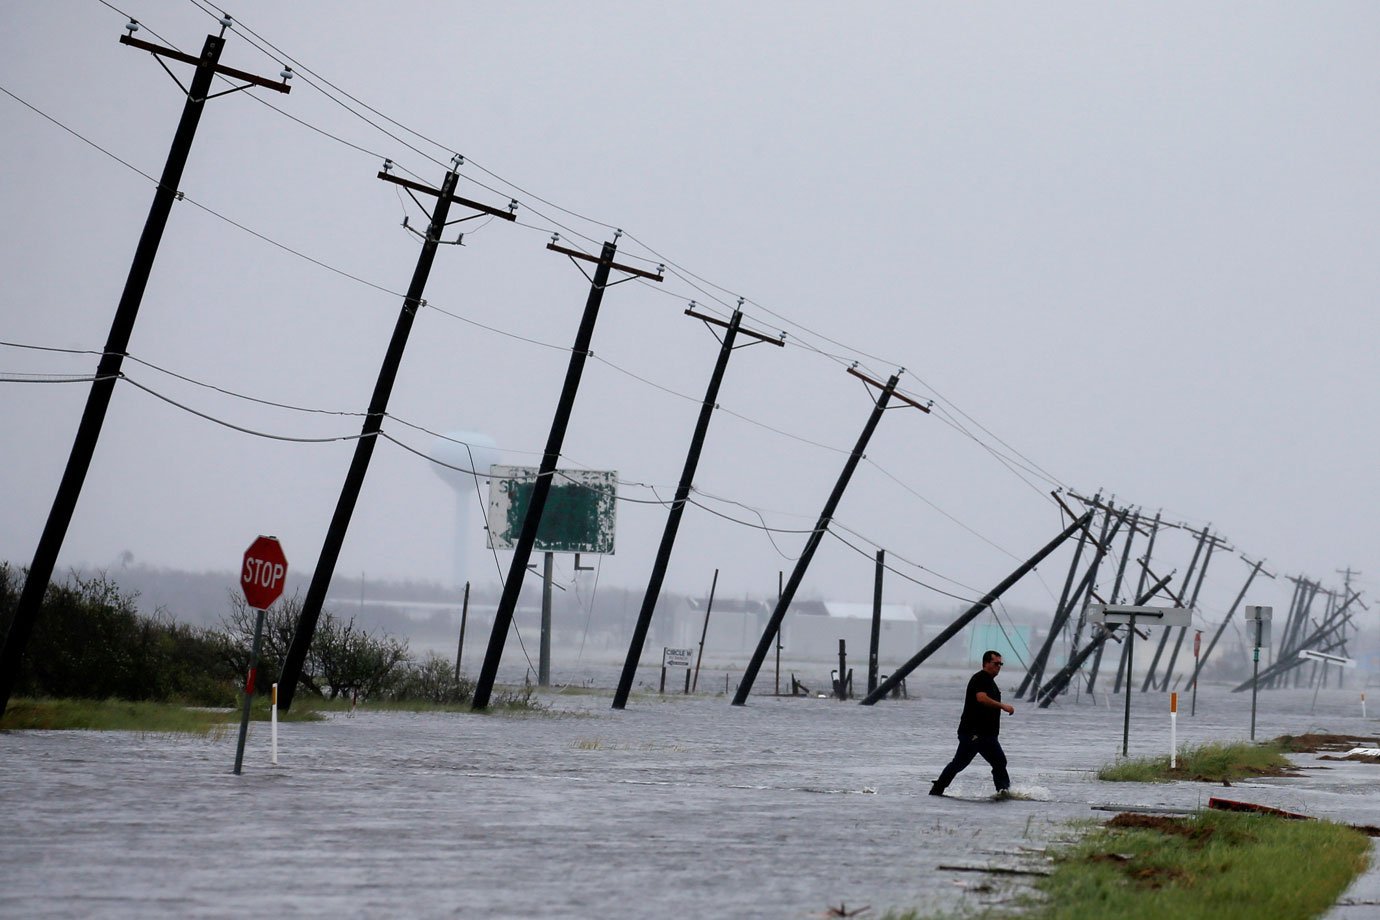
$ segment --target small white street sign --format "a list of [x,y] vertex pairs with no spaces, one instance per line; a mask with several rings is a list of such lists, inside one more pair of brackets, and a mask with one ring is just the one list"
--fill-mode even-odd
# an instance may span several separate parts
[[663,647],[663,668],[691,668],[694,652],[694,648],[677,648]]
[[1089,622],[1111,624],[1130,624],[1133,619],[1138,626],[1188,627],[1191,623],[1191,610],[1187,608],[1123,605],[1089,604],[1086,609],[1086,617]]
[[1317,651],[1309,649],[1303,649],[1298,653],[1300,658],[1315,660],[1330,664],[1338,665],[1344,668],[1356,668],[1356,661],[1347,657]]

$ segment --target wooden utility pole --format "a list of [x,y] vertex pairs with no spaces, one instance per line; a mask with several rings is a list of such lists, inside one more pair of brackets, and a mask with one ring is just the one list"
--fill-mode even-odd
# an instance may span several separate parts
[[[1218,641],[1232,618],[1257,575],[1262,573],[1271,579],[1275,579],[1275,575],[1263,570],[1264,559],[1252,563],[1252,568],[1242,588],[1221,622],[1209,643],[1206,650],[1199,656],[1194,669],[1190,678],[1190,686],[1195,685],[1202,669],[1212,653]],[[1243,561],[1247,561],[1243,555]]]
[[468,580],[465,584],[462,606],[462,614],[458,640],[455,670],[455,681],[459,680],[461,672],[461,663],[467,619],[470,591],[470,583]]
[[[1052,616],[1050,629],[1046,639],[1046,646],[1052,647],[1053,638],[1057,631],[1055,627],[1068,601],[1084,548],[1091,535],[1090,531],[1085,529],[1080,532],[1061,593]],[[1038,686],[1038,680],[1043,670],[1042,656],[1047,654],[1047,649],[1043,647],[1032,661],[1015,693],[1017,699],[1023,698],[1033,681]],[[1057,492],[1050,493],[1071,518],[1075,516],[1059,498]],[[1095,508],[1099,502],[1100,491],[1091,501]]]
[[752,344],[767,342],[779,346],[784,346],[784,335],[774,338],[741,328],[743,299],[740,299],[728,323],[696,311],[693,301],[685,312],[710,327],[724,327],[719,354],[704,397],[676,492],[672,502],[642,604],[629,646],[612,705],[615,710],[625,708],[674,545],[683,511],[689,497],[701,452],[726,367],[740,333],[753,338]]
[[[1074,674],[1088,657],[1101,649],[1119,624],[1103,625],[1100,633],[1091,638],[1089,644],[1072,656],[1067,664],[1040,688],[1036,698],[1040,708],[1047,708],[1054,699],[1067,688]],[[1172,574],[1159,580],[1144,594],[1138,597],[1135,606],[1144,604],[1169,582]],[[1126,643],[1134,642],[1134,637],[1132,631],[1128,629]]]
[[[1182,606],[1192,580],[1203,548],[1208,538],[1209,528],[1205,526],[1198,538],[1194,552],[1180,588],[1175,596],[1177,605]],[[1148,691],[1156,682],[1156,675],[1159,661],[1166,646],[1171,629],[1164,629],[1160,641],[1153,656],[1141,688],[1142,692]]]
[[1024,562],[986,595],[961,615],[903,665],[897,669],[873,691],[861,701],[863,705],[873,705],[902,683],[908,675],[931,655],[956,635],[970,622],[988,608],[1010,588],[1037,566],[1074,533],[1086,527],[1094,512],[1090,509],[1076,519],[1057,536]]
[[876,688],[878,677],[878,667],[880,628],[883,596],[883,579],[885,568],[885,550],[878,549],[875,556],[874,590],[872,619],[870,635],[867,692],[872,693]]
[[[1197,611],[1197,602],[1214,550],[1219,546],[1226,546],[1228,542],[1219,536],[1209,536],[1206,551],[1192,594],[1186,604],[1190,611]],[[1180,627],[1178,636],[1166,667],[1160,690],[1170,690],[1173,672],[1177,658],[1189,627]]]
[[895,392],[902,369],[892,375],[886,384],[882,384],[862,374],[853,366],[847,371],[880,391],[875,398],[874,408],[810,535],[761,637],[735,694],[733,705],[745,705],[760,668],[773,642],[777,637],[786,612],[831,521],[837,507],[876,427],[892,396],[900,401],[929,414],[930,408]]
[[283,69],[280,83],[219,64],[226,29],[233,25],[229,16],[222,17],[220,35],[208,35],[198,57],[133,38],[139,24],[131,20],[119,42],[159,57],[194,65],[196,69],[185,95],[184,107],[138,243],[57,493],[26,576],[25,584],[0,653],[0,716],[4,713],[17,678],[20,662],[41,610],[49,582],[89,470],[152,268],[172,207],[183,195],[179,187],[199,122],[216,74],[244,82],[226,93],[257,86],[288,94],[291,69]]
[[436,197],[414,272],[378,375],[368,410],[305,598],[280,676],[280,709],[290,709],[322,608],[378,438],[417,310],[424,304],[422,297],[443,232],[450,223],[447,219],[452,202],[478,212],[460,220],[470,220],[482,215],[515,221],[516,201],[511,202],[507,210],[500,210],[455,195],[461,161],[457,156],[439,189],[391,175],[388,162],[376,177],[407,190]]
[[[1079,609],[1082,598],[1091,591],[1102,561],[1114,540],[1117,533],[1130,512],[1129,508],[1118,511],[1113,521],[1113,508],[1110,503],[1105,506],[1101,531],[1094,543],[1094,555],[1081,581],[1065,605],[1059,612],[1037,657],[1031,666],[1030,700],[1036,698],[1043,678],[1045,665],[1055,640],[1068,621],[1074,609]],[[1071,648],[1070,655],[1077,651]]]
[[[1161,522],[1162,512],[1157,511],[1156,515],[1151,524],[1146,551],[1143,557],[1138,560],[1140,571],[1138,578],[1136,591],[1133,596],[1137,597],[1142,596],[1146,579],[1150,571],[1149,567],[1153,557],[1154,546]],[[1124,643],[1123,652],[1119,660],[1117,673],[1114,685],[1113,692],[1117,693],[1121,692],[1124,677],[1128,693],[1131,679],[1126,670],[1132,645]]]
[[[1132,516],[1125,546],[1123,550],[1111,591],[1108,597],[1111,604],[1119,603],[1122,585],[1135,536],[1139,533],[1140,514],[1137,510]],[[1086,686],[1089,693],[1093,692],[1100,667],[1104,644],[1098,644],[1088,677]],[[1079,635],[1085,620],[1080,615]]]
[[[596,265],[592,278],[586,273],[591,285],[572,351],[566,376],[539,469],[533,487],[497,610],[484,661],[476,686],[472,706],[473,710],[484,710],[488,706],[507,636],[555,473],[585,363],[590,353],[590,346],[604,292],[607,288],[635,277],[656,281],[664,279],[660,271],[655,274],[614,262],[619,231],[612,242],[605,242],[598,257],[559,245],[555,236],[546,249],[566,255],[579,267],[580,260]],[[613,268],[623,272],[629,277],[610,283],[608,279]]]
[[708,600],[706,606],[705,613],[695,666],[692,687],[692,691],[697,691],[698,676],[703,655],[704,644],[716,589],[719,570],[715,569]]

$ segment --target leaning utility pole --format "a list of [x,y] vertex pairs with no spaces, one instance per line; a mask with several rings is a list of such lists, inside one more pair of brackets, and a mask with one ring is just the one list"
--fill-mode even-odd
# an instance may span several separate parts
[[[1181,607],[1184,603],[1184,599],[1191,583],[1203,548],[1208,538],[1209,528],[1205,526],[1199,537],[1187,571],[1179,591],[1175,594],[1176,602]],[[1151,661],[1142,686],[1142,692],[1148,691],[1156,682],[1156,674],[1159,662],[1166,646],[1171,630],[1165,629]]]
[[[761,666],[782,624],[785,614],[832,519],[838,504],[889,401],[892,396],[928,414],[931,409],[894,391],[904,368],[894,373],[884,385],[862,374],[851,366],[848,372],[880,390],[869,418],[812,531],[761,637],[735,694],[733,705],[744,705]],[[844,680],[846,675],[840,674],[839,679]]]
[[[1344,574],[1344,586],[1342,594],[1343,597],[1347,597],[1351,594],[1350,584],[1352,577],[1362,575],[1362,572],[1350,569],[1349,564],[1345,570],[1338,570],[1338,574]],[[1338,687],[1342,689],[1345,685],[1345,669],[1338,668]],[[1345,629],[1342,634],[1345,638]]]
[[[1301,640],[1298,645],[1299,649],[1313,648],[1319,651],[1327,652],[1341,645],[1344,640],[1332,638],[1332,633],[1346,625],[1350,619],[1350,614],[1345,612],[1351,602],[1359,598],[1359,594],[1353,594],[1352,599],[1339,607],[1332,620],[1324,623]],[[1254,686],[1267,685],[1308,661],[1294,653],[1286,657],[1281,653],[1272,666],[1234,688],[1232,692],[1240,692]]]
[[[1067,688],[1073,676],[1089,656],[1101,650],[1119,624],[1103,625],[1099,634],[1091,638],[1087,646],[1073,655],[1067,664],[1039,689],[1034,699],[1038,699],[1039,708],[1047,708],[1054,699]],[[1172,574],[1158,580],[1147,592],[1136,599],[1135,606],[1143,605],[1172,579]],[[1126,641],[1133,641],[1132,637]]]
[[[1186,605],[1191,612],[1196,611],[1198,598],[1215,548],[1220,545],[1226,545],[1227,541],[1218,536],[1210,536],[1208,540],[1206,552],[1192,593],[1188,600]],[[1171,681],[1176,661],[1184,640],[1188,627],[1180,627],[1178,636],[1166,667],[1160,690],[1171,690]]]
[[699,414],[676,493],[672,501],[643,602],[636,622],[612,705],[615,710],[625,708],[669,562],[685,505],[689,497],[702,448],[724,373],[737,336],[740,332],[756,339],[751,344],[767,342],[783,348],[785,336],[774,338],[741,328],[742,316],[741,308],[744,301],[740,299],[728,323],[698,312],[693,301],[685,313],[711,326],[721,326],[726,330],[720,340],[721,348]]
[[[1091,532],[1085,529],[1079,533],[1079,538],[1074,551],[1063,588],[1052,618],[1048,636],[1052,637],[1057,631],[1055,625],[1068,600],[1074,581],[1085,545],[1091,537]],[[1015,693],[1017,699],[1021,699],[1032,682],[1037,680],[1037,671],[1042,671],[1043,664],[1038,657],[1032,661]],[[1059,498],[1057,491],[1051,493],[1072,519],[1072,513]],[[1099,503],[1100,492],[1093,497],[1093,504]],[[1048,638],[1047,643],[1052,645],[1052,638]]]
[[861,701],[861,705],[871,705],[883,698],[902,682],[912,671],[957,634],[970,622],[988,608],[1007,590],[1037,566],[1075,532],[1086,527],[1095,512],[1092,508],[1071,523],[1068,527],[1015,570],[985,596],[973,605],[903,665],[895,670]]
[[[1050,628],[1050,632],[1027,676],[1032,678],[1030,690],[1030,699],[1036,699],[1040,684],[1043,680],[1045,665],[1055,640],[1066,624],[1073,610],[1079,608],[1081,599],[1091,590],[1102,562],[1120,527],[1130,512],[1130,508],[1119,510],[1114,522],[1112,515],[1114,509],[1110,503],[1105,506],[1102,530],[1094,543],[1094,556],[1083,578],[1063,608],[1058,613]],[[1076,653],[1076,648],[1070,648],[1069,655]]]
[[[590,344],[605,289],[638,276],[657,282],[663,280],[661,269],[655,274],[614,262],[616,243],[622,232],[616,230],[614,242],[603,243],[601,255],[596,257],[558,245],[556,234],[546,248],[567,255],[579,268],[579,260],[596,263],[595,271],[572,351],[565,380],[536,479],[534,483],[495,617],[485,658],[474,692],[471,709],[478,711],[487,708],[529,560],[535,544],[541,519],[550,491],[586,359],[590,353]],[[612,268],[624,272],[629,276],[611,284],[608,280]]]
[[0,716],[4,713],[17,678],[20,661],[41,611],[42,603],[96,447],[158,249],[174,202],[182,197],[179,187],[198,125],[214,77],[219,74],[246,83],[225,92],[235,92],[255,85],[287,93],[291,70],[285,67],[279,83],[219,64],[226,29],[233,24],[229,16],[222,17],[220,35],[208,35],[199,57],[132,38],[139,25],[132,19],[119,42],[156,55],[196,66],[190,87],[185,89],[184,107],[123,290],[59,487],[26,577],[26,581],[0,655]]
[[455,195],[461,158],[457,156],[438,190],[417,182],[393,176],[389,171],[391,163],[387,161],[376,177],[412,192],[435,196],[436,200],[411,281],[376,381],[369,408],[311,581],[301,608],[279,681],[279,707],[285,710],[290,709],[320,614],[373,453],[416,313],[424,303],[422,297],[447,220],[451,203],[459,204],[480,213],[459,220],[472,219],[482,214],[514,222],[516,203],[511,201],[507,210],[500,210]]
[[[1153,556],[1154,547],[1161,522],[1162,512],[1158,510],[1152,522],[1145,555],[1137,560],[1140,567],[1140,571],[1134,596],[1138,597],[1142,595],[1146,579],[1149,573],[1149,566]],[[1122,654],[1119,660],[1117,673],[1114,685],[1113,692],[1120,693],[1124,676],[1129,693],[1131,677],[1125,674],[1131,645],[1124,645]]]
[[[1212,653],[1216,645],[1257,575],[1263,571],[1264,559],[1252,563],[1252,568],[1244,584],[1209,643],[1206,650],[1198,658],[1187,686],[1191,687],[1195,685],[1199,677],[1200,672]],[[1276,576],[1264,571],[1265,576],[1273,580]],[[1243,555],[1242,560],[1246,561]]]
[[[1139,533],[1140,514],[1137,510],[1132,517],[1126,543],[1123,550],[1111,591],[1108,597],[1111,604],[1119,603],[1122,585],[1135,536]],[[1087,681],[1086,688],[1089,693],[1093,692],[1100,667],[1103,651],[1103,644],[1098,644]],[[1080,617],[1079,625],[1080,633],[1084,620]]]

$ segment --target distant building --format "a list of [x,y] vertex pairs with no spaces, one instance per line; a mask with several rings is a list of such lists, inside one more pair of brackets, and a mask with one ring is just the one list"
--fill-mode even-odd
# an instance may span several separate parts
[[[865,663],[869,652],[873,610],[873,604],[836,601],[806,601],[793,604],[783,624],[783,653],[795,659],[837,661],[839,641],[844,639],[849,660]],[[903,604],[883,604],[880,611],[879,662],[883,666],[903,663],[920,648],[920,625],[912,608]]]

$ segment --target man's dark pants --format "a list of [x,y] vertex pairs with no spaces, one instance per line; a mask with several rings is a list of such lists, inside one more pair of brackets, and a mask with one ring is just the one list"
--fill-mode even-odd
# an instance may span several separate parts
[[952,760],[944,769],[933,785],[932,791],[938,793],[946,789],[956,776],[970,764],[975,756],[981,755],[991,767],[994,783],[998,792],[1008,789],[1010,785],[1010,779],[1006,769],[1007,759],[996,735],[987,736],[959,733],[957,750]]

